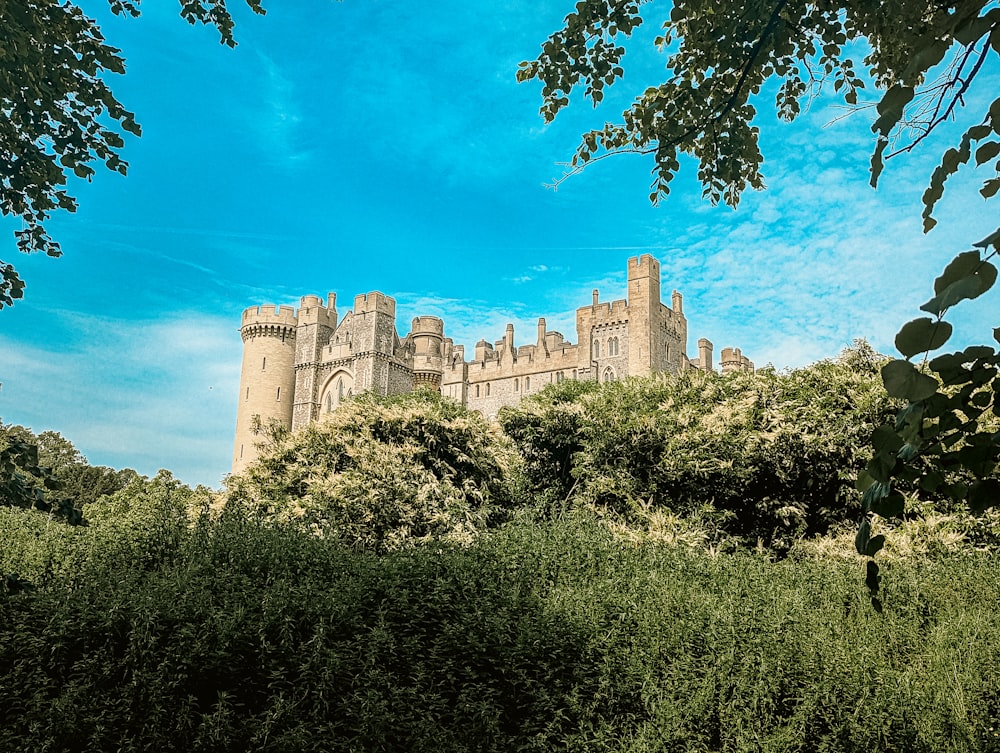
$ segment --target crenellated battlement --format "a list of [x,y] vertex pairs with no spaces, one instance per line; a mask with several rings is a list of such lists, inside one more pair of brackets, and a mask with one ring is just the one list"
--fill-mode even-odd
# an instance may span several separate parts
[[251,324],[263,324],[282,325],[294,327],[297,325],[296,313],[293,307],[285,305],[279,307],[271,304],[247,307],[242,313],[242,327]]
[[650,254],[643,254],[639,256],[629,258],[627,266],[630,277],[647,274],[654,274],[659,275],[660,265],[658,260]]
[[737,371],[754,371],[755,368],[753,362],[743,354],[740,348],[726,347],[721,350],[720,366],[721,372],[725,374]]
[[[590,304],[576,309],[576,344],[565,340],[561,333],[547,329],[545,317],[539,318],[522,345],[515,341],[514,324],[507,324],[500,340],[478,340],[466,362],[466,348],[445,336],[445,323],[439,316],[414,316],[409,333],[402,339],[396,326],[396,300],[378,291],[355,296],[353,309],[338,317],[335,294],[302,296],[298,306],[254,305],[243,311],[241,329],[244,346],[233,470],[240,471],[256,458],[255,418],[274,419],[293,431],[321,418],[354,395],[367,391],[390,396],[427,386],[488,417],[538,391],[567,380],[608,381],[659,372],[678,372],[689,367],[713,371],[713,345],[702,337],[695,360],[687,355],[687,326],[681,293],[673,289],[668,301],[662,300],[660,262],[648,253],[628,259],[625,297],[602,302],[595,288]],[[754,364],[736,347],[722,350],[721,370],[752,369]]]
[[438,317],[425,315],[416,317],[412,320],[411,327],[411,335],[418,335],[423,334],[432,335],[436,335],[443,338],[444,332],[444,321]]
[[332,328],[336,328],[338,316],[335,305],[336,297],[335,293],[329,293],[325,303],[320,296],[314,295],[301,296],[300,307],[297,314],[297,321],[299,325],[317,324]]
[[354,302],[354,314],[371,313],[380,313],[395,317],[396,300],[378,291],[374,291],[369,293],[357,295]]
[[295,339],[297,323],[295,312],[293,308],[289,306],[262,305],[245,309],[242,316],[241,337],[244,342],[260,337],[270,337],[277,338],[283,341]]

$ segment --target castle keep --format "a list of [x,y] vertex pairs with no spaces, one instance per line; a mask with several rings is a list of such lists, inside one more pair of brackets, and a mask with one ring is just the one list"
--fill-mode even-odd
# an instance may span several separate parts
[[[424,384],[489,417],[495,417],[501,406],[517,404],[521,398],[566,379],[606,382],[656,372],[676,372],[689,368],[713,370],[713,344],[700,338],[697,359],[687,358],[687,325],[680,292],[672,292],[670,307],[661,302],[659,261],[649,255],[628,259],[627,299],[601,303],[596,289],[590,304],[576,309],[576,344],[566,341],[561,333],[547,330],[544,318],[539,319],[534,343],[515,346],[513,325],[508,324],[503,338],[493,343],[480,339],[469,361],[464,348],[445,336],[443,320],[432,315],[413,318],[410,332],[401,339],[395,327],[395,300],[377,291],[355,297],[353,309],[339,319],[333,292],[324,301],[317,296],[303,296],[298,311],[289,306],[258,305],[243,311],[241,331],[244,347],[232,472],[239,472],[257,457],[254,419],[276,420],[293,431],[321,418],[353,394],[371,390],[384,394],[399,394]],[[721,355],[722,372],[754,368],[738,348],[724,348]]]

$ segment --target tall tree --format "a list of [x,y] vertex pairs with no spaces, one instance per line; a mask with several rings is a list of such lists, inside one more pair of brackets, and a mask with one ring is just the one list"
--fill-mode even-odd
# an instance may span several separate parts
[[[1000,97],[978,113],[963,106],[1000,58],[1000,6],[991,0],[675,0],[656,43],[666,53],[669,79],[640,93],[619,122],[584,133],[563,180],[601,159],[624,153],[643,153],[653,157],[651,202],[667,197],[683,153],[696,159],[705,198],[736,207],[745,188],[764,188],[756,115],[766,84],[776,85],[775,111],[780,120],[792,121],[811,97],[830,85],[849,107],[859,107],[859,92],[873,85],[880,93],[874,112],[871,184],[877,186],[885,160],[911,153],[948,120],[964,121],[965,131],[957,144],[945,151],[923,197],[925,233],[935,225],[932,213],[948,178],[970,161],[987,172],[980,193],[989,200],[1000,191]],[[952,305],[985,293],[997,279],[997,269],[990,261],[1000,250],[1000,229],[957,256],[934,283],[934,296],[920,308],[930,315],[907,322],[895,339],[902,358],[891,361],[881,371],[887,392],[907,402],[894,423],[881,427],[873,438],[874,458],[858,483],[866,493],[856,548],[873,557],[885,540],[871,533],[872,514],[895,517],[903,513],[903,497],[893,489],[893,479],[913,480],[928,492],[945,493],[979,510],[1000,501],[1000,434],[995,427],[1000,411],[1000,352],[989,344],[929,359],[927,354],[948,342],[952,327],[943,318]],[[559,29],[543,45],[539,58],[519,64],[518,79],[542,82],[542,117],[551,122],[578,86],[596,104],[602,100],[605,88],[623,76],[624,40],[644,21],[643,0],[580,0]],[[869,562],[869,586],[878,591],[878,567]],[[911,360],[924,355],[924,369]],[[992,335],[1000,343],[1000,327]]]
[[[141,131],[134,114],[115,98],[106,81],[107,74],[124,74],[126,65],[120,50],[108,44],[94,20],[87,17],[77,5],[66,0],[0,0],[0,165],[0,213],[21,218],[22,229],[15,231],[17,249],[25,253],[42,252],[53,257],[61,255],[60,245],[45,231],[44,223],[55,209],[75,211],[77,203],[65,188],[69,174],[88,180],[95,174],[94,163],[103,162],[107,169],[126,175],[128,164],[120,158],[124,131],[139,136]],[[180,0],[180,15],[190,23],[210,24],[218,29],[222,43],[234,48],[233,20],[224,0]],[[23,296],[24,284],[13,265],[0,259],[0,308]],[[114,14],[140,16],[139,0],[107,0]],[[244,0],[255,13],[265,13],[260,0]]]

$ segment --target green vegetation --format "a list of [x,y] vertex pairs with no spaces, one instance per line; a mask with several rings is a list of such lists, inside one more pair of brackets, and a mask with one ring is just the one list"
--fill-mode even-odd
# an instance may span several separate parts
[[971,554],[935,562],[911,561],[894,567],[883,616],[869,609],[851,565],[828,561],[773,562],[750,553],[717,557],[662,545],[625,546],[601,524],[584,516],[536,525],[516,523],[467,547],[440,544],[373,557],[296,530],[226,515],[141,540],[108,528],[89,544],[117,546],[127,540],[136,565],[77,562],[74,576],[52,574],[45,587],[4,598],[0,630],[0,748],[10,751],[127,750],[298,751],[723,750],[996,750],[1000,742],[1000,615],[991,607],[1000,597],[996,558]]
[[853,479],[868,459],[866,448],[873,429],[894,414],[896,406],[885,394],[877,377],[881,359],[864,343],[837,359],[783,374],[770,369],[727,376],[690,371],[677,377],[663,376],[602,386],[574,384],[541,393],[501,413],[500,422],[525,456],[525,472],[532,490],[557,508],[586,507],[632,527],[662,521],[664,512],[689,518],[694,515],[712,528],[713,543],[743,543],[785,553],[801,537],[827,533],[833,526],[856,518],[861,507]]
[[[861,508],[852,479],[872,430],[897,408],[879,389],[880,358],[862,345],[831,361],[796,371],[720,376],[692,374],[615,383],[558,385],[504,413],[499,428],[431,392],[384,399],[364,394],[304,433],[267,432],[268,450],[221,493],[185,487],[164,471],[151,480],[133,475],[115,492],[83,503],[86,526],[68,526],[36,510],[0,506],[0,572],[19,574],[0,593],[0,751],[512,751],[1000,751],[1000,578],[1000,518],[954,514],[948,495],[935,500],[913,486],[903,523],[881,529],[886,537],[882,611],[871,610],[846,522]],[[48,442],[72,466],[78,457],[70,444]]]
[[512,474],[516,459],[511,443],[482,417],[431,391],[385,398],[363,393],[323,420],[295,433],[269,427],[270,450],[242,475],[231,479],[227,504],[242,506],[264,519],[296,525],[362,550],[384,552],[434,540],[462,542],[501,520],[514,501]]
[[[1000,191],[1000,101],[988,87],[1000,57],[1000,10],[994,1],[860,0],[797,4],[782,0],[675,0],[666,18],[652,18],[663,29],[655,44],[666,53],[667,80],[640,93],[618,122],[584,134],[563,179],[604,158],[631,152],[653,157],[651,202],[667,197],[682,154],[696,159],[704,198],[737,207],[743,190],[764,188],[757,116],[772,95],[775,116],[790,122],[825,89],[852,111],[868,113],[872,119],[871,185],[876,188],[886,160],[913,152],[945,122],[957,120],[965,130],[956,145],[945,150],[922,198],[924,233],[934,228],[933,212],[949,179],[964,165],[984,171],[980,194],[989,201]],[[919,308],[932,316],[910,320],[894,340],[901,356],[882,367],[886,392],[906,403],[873,439],[874,458],[858,481],[865,490],[856,551],[874,558],[884,542],[871,534],[875,516],[897,518],[903,514],[903,493],[913,482],[980,510],[995,505],[1000,493],[996,472],[1000,459],[1000,351],[992,342],[930,359],[951,337],[952,325],[943,318],[954,305],[980,296],[992,288],[999,274],[993,262],[1000,253],[1000,228],[956,256],[934,282],[934,296]],[[624,39],[662,9],[634,0],[580,0],[566,17],[564,27],[550,36],[537,59],[520,63],[517,79],[541,81],[542,117],[551,122],[578,86],[597,105],[608,87],[623,77]],[[965,110],[973,91],[986,95],[980,110]],[[864,104],[864,91],[878,89],[878,101]],[[1000,328],[993,329],[992,338],[1000,343]],[[923,355],[922,367],[910,360]],[[872,561],[873,580],[879,571]]]

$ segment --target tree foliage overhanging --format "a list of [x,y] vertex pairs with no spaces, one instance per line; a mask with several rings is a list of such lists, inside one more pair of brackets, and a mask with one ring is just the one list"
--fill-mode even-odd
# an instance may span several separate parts
[[[886,159],[910,153],[950,119],[961,122],[965,130],[958,143],[945,151],[923,196],[925,233],[935,226],[932,214],[948,180],[962,165],[973,164],[987,173],[979,193],[987,200],[1000,193],[1000,96],[978,113],[963,108],[1000,60],[1000,8],[994,0],[910,0],[748,1],[675,0],[656,43],[667,54],[668,80],[641,93],[619,121],[584,134],[564,178],[603,158],[632,151],[654,156],[651,202],[667,197],[682,154],[696,158],[704,197],[736,207],[745,188],[763,189],[758,128],[754,123],[764,87],[776,83],[775,111],[779,119],[790,121],[827,85],[851,108],[862,109],[864,91],[871,85],[880,92],[874,105],[871,185],[876,187]],[[895,343],[903,357],[884,365],[881,376],[888,393],[907,402],[903,409],[872,436],[874,458],[858,481],[864,493],[857,550],[874,557],[884,541],[871,535],[872,514],[895,517],[903,511],[899,486],[915,483],[928,492],[941,491],[980,510],[1000,500],[1000,435],[995,420],[1000,414],[1000,352],[992,343],[929,359],[927,354],[944,346],[953,330],[944,317],[955,304],[978,297],[993,287],[998,272],[991,260],[1000,252],[1000,228],[956,257],[934,283],[934,296],[920,308],[930,315],[906,323]],[[623,76],[624,40],[645,20],[641,0],[579,0],[563,26],[544,43],[538,59],[520,63],[518,80],[542,82],[542,116],[549,122],[569,103],[569,94],[579,86],[596,105],[603,99],[605,89]],[[869,563],[870,584],[877,590],[877,567]],[[945,478],[957,471],[966,478],[949,484]],[[924,354],[924,369],[910,360]],[[1000,342],[1000,327],[991,334]]]
[[[70,174],[88,180],[95,174],[94,163],[103,163],[107,169],[126,175],[128,165],[120,156],[124,131],[138,136],[141,131],[134,114],[116,99],[106,80],[108,74],[124,74],[126,65],[120,50],[108,44],[94,20],[87,17],[77,4],[57,0],[10,0],[0,3],[0,131],[0,214],[20,218],[23,226],[15,232],[17,249],[25,253],[43,252],[50,256],[61,256],[60,245],[47,234],[44,224],[54,210],[75,211],[77,204],[65,187]],[[180,15],[190,23],[208,24],[218,28],[221,43],[234,47],[233,22],[225,0],[181,0]],[[12,264],[0,260],[0,308],[23,296],[24,283]],[[107,0],[114,14],[140,16],[139,0]],[[245,0],[254,12],[265,13],[260,0]]]
[[[802,110],[802,104],[830,85],[849,107],[858,107],[869,85],[884,91],[876,107],[873,185],[886,158],[911,151],[945,120],[960,117],[987,125],[966,135],[971,142],[985,141],[975,155],[979,165],[999,156],[992,133],[999,133],[1000,97],[984,113],[968,114],[960,109],[987,63],[995,67],[1000,49],[1000,10],[992,0],[937,3],[929,0],[795,2],[788,0],[752,0],[720,3],[716,0],[675,0],[656,43],[665,53],[669,79],[641,93],[620,121],[586,133],[569,165],[575,173],[594,159],[634,151],[655,156],[651,201],[666,197],[682,153],[697,158],[705,198],[736,206],[745,188],[764,188],[758,126],[754,125],[761,93],[770,82],[778,84],[773,108],[780,119],[791,122]],[[542,82],[542,116],[549,122],[568,104],[571,92],[579,86],[596,105],[603,99],[605,89],[624,76],[624,39],[645,21],[640,0],[581,0],[565,20],[565,25],[544,43],[539,58],[519,64],[518,79]],[[929,211],[941,194],[944,178],[959,165],[949,155],[925,199]],[[984,197],[1000,190],[1000,179],[990,179],[983,186]],[[969,160],[967,142],[960,162]]]

